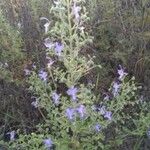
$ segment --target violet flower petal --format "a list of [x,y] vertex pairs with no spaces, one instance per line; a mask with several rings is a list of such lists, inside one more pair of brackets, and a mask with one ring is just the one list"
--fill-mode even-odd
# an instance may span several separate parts
[[113,86],[112,92],[114,97],[118,95],[119,93],[120,87],[121,85],[116,82],[115,83],[114,81]]
[[71,87],[67,90],[67,93],[70,97],[71,95],[72,100],[75,101],[77,100],[77,95],[76,95],[78,91],[78,89],[73,86]]
[[94,129],[97,133],[101,131],[101,126],[98,122],[94,127]]
[[112,120],[112,112],[110,111],[106,111],[104,115],[104,119],[105,118],[109,120]]
[[10,135],[10,141],[14,141],[15,139],[15,135],[16,135],[15,131],[11,131],[11,132],[6,133]]
[[60,100],[60,95],[59,95],[55,92],[52,93],[52,98],[55,105],[58,105]]
[[62,50],[64,49],[64,45],[60,44],[62,43],[56,42],[55,45],[55,50],[54,48],[55,52],[55,53],[57,56],[61,56]]
[[127,74],[124,70],[122,66],[120,65],[119,64],[119,69],[117,70],[119,75],[119,77],[118,77],[121,82]]
[[86,114],[86,109],[84,105],[80,105],[77,109],[76,107],[76,110],[82,120],[85,116]]
[[74,108],[68,108],[67,107],[66,112],[65,114],[67,118],[71,121],[73,121],[75,116],[75,112]]
[[43,142],[46,148],[51,148],[53,145],[53,143],[51,139],[49,138],[44,140],[43,141]]
[[46,72],[42,70],[40,70],[39,74],[38,74],[41,80],[46,81],[47,80],[47,76],[48,76],[47,72]]
[[38,101],[36,100],[32,102],[31,105],[35,107],[36,108],[38,108]]
[[76,2],[74,2],[74,4],[72,8],[72,13],[75,17],[75,22],[77,22],[78,23],[80,19],[80,17],[79,13],[81,9],[81,7],[80,6],[76,6]]

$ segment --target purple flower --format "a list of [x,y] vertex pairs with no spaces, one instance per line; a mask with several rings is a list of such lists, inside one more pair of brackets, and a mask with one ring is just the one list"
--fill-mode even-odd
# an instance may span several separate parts
[[142,103],[144,102],[144,96],[142,94],[139,98],[139,102]]
[[14,141],[15,139],[15,135],[16,135],[15,131],[11,131],[11,132],[6,133],[10,135],[10,141]]
[[61,53],[64,47],[64,45],[60,44],[62,43],[56,42],[55,45],[55,53],[57,56],[61,56]]
[[51,148],[53,145],[53,143],[51,139],[49,138],[44,140],[43,141],[43,142],[46,148]]
[[36,100],[32,102],[31,105],[35,107],[36,108],[38,108],[38,101]]
[[150,138],[150,129],[148,129],[147,134],[148,138]]
[[77,22],[78,23],[80,19],[80,17],[79,13],[81,9],[81,7],[77,6],[76,7],[76,2],[74,2],[74,4],[72,8],[72,14],[73,14],[75,18],[75,22]]
[[120,64],[119,67],[118,72],[119,76],[119,80],[121,80],[122,81],[127,74],[128,73],[124,72],[124,70]]
[[70,121],[74,120],[75,114],[75,109],[73,108],[67,108],[66,111],[66,116]]
[[96,132],[100,132],[101,130],[101,126],[98,122],[94,127],[94,129]]
[[59,95],[55,92],[52,93],[52,98],[55,105],[58,105],[59,104],[60,96],[61,95]]
[[113,83],[113,88],[112,92],[114,97],[118,95],[120,88],[121,85],[116,82]]
[[92,108],[94,111],[101,112],[99,113],[105,117],[103,118],[107,118],[109,120],[113,119],[112,118],[112,112],[111,111],[107,111],[106,108],[106,106],[102,105],[104,106],[94,106],[96,105],[92,106]]
[[78,91],[78,89],[73,86],[71,87],[67,90],[67,93],[70,97],[71,95],[72,100],[75,101],[76,101],[77,97],[76,95]]
[[106,111],[104,115],[104,119],[105,118],[109,120],[113,119],[112,118],[112,112],[110,111]]
[[25,75],[27,76],[31,74],[31,71],[28,69],[24,69]]
[[53,44],[49,38],[46,38],[44,41],[44,46],[45,44],[46,48],[50,49],[54,47],[54,42]]
[[47,80],[47,76],[48,76],[47,72],[46,72],[42,70],[40,70],[39,75],[40,79],[46,81]]
[[77,113],[79,114],[81,119],[83,119],[84,118],[86,114],[86,110],[85,106],[81,104],[80,106],[76,108]]

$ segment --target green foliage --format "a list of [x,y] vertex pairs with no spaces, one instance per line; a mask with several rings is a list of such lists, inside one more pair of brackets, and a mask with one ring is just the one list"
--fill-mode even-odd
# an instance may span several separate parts
[[0,49],[1,47],[1,53],[0,57],[1,61],[5,61],[6,60],[11,62],[12,63],[16,61],[17,60],[22,58],[22,53],[20,51],[22,44],[22,42],[21,37],[19,31],[18,31],[9,25],[8,20],[7,22],[3,15],[1,11],[0,13],[0,29],[1,27],[0,36],[1,34],[0,38],[1,42]]
[[15,65],[19,64],[20,62],[23,58],[23,53],[21,52],[22,40],[21,36],[18,30],[11,26],[5,18],[2,13],[2,11],[0,11],[0,42],[1,40],[0,49],[1,49],[0,56],[0,64],[1,62],[0,69],[0,78],[11,79],[12,81],[12,76],[15,70],[15,69],[19,69],[19,67],[17,68],[15,68]]
[[[86,9],[84,6],[85,0],[79,0],[73,1],[71,0],[63,0],[55,4],[51,9],[51,13],[53,13],[55,20],[54,25],[48,33],[51,46],[46,51],[47,57],[55,61],[45,69],[48,73],[48,77],[44,81],[40,79],[39,75],[34,70],[29,78],[30,89],[34,94],[36,96],[37,108],[40,112],[43,118],[43,122],[39,123],[36,127],[36,132],[27,135],[18,133],[20,138],[9,143],[9,147],[13,149],[45,149],[43,141],[48,138],[52,139],[53,142],[56,149],[60,150],[64,150],[68,149],[73,150],[87,150],[110,149],[114,147],[118,147],[122,144],[125,137],[132,136],[143,136],[145,135],[150,124],[149,120],[150,116],[149,112],[145,111],[147,107],[139,102],[136,94],[138,89],[135,83],[134,78],[130,80],[122,80],[120,84],[118,95],[114,96],[109,100],[104,100],[94,93],[95,84],[86,84],[81,82],[81,78],[85,77],[89,72],[91,70],[96,67],[101,67],[95,65],[92,57],[88,56],[86,57],[80,53],[87,43],[91,43],[93,38],[90,36],[86,30],[86,24],[89,20],[88,14]],[[79,112],[74,114],[74,120],[67,118],[66,109],[71,108],[76,109],[80,106],[85,107],[82,111],[84,118],[80,118]],[[101,111],[95,111],[92,109],[96,104],[100,104],[106,107],[107,110],[113,114],[108,121]],[[78,90],[76,94],[78,101],[72,100],[66,91],[72,87],[72,86]],[[73,6],[78,7],[80,14],[80,18],[74,18],[77,16],[71,11]],[[115,132],[115,139],[107,138],[105,131],[111,132],[109,133]],[[64,50],[59,53],[56,53],[56,47],[52,46],[57,43]],[[53,93],[55,92],[60,99],[58,104],[54,102]],[[94,127],[96,124],[100,124],[100,131],[96,131]],[[113,84],[109,91],[113,93]],[[103,2],[105,6],[108,3]],[[128,107],[130,108],[128,112]],[[140,113],[136,112],[140,111]]]
[[[11,150],[24,150],[36,149],[45,150],[44,139],[52,139],[53,145],[48,149],[65,150],[104,150],[119,149],[126,141],[130,137],[136,140],[132,145],[132,149],[140,149],[141,143],[148,138],[147,133],[150,127],[150,123],[149,102],[140,99],[138,95],[141,88],[136,83],[137,79],[143,77],[142,67],[148,66],[149,62],[149,54],[147,47],[149,40],[149,32],[148,28],[149,18],[149,13],[148,0],[134,2],[130,0],[129,1],[111,0],[68,0],[54,1],[52,6],[52,1],[31,0],[27,2],[30,6],[34,20],[39,27],[38,21],[42,20],[41,17],[45,17],[45,21],[51,20],[48,25],[49,29],[46,33],[43,38],[48,37],[49,48],[44,44],[47,48],[44,52],[47,60],[44,62],[47,66],[39,71],[37,66],[32,72],[27,81],[30,87],[29,89],[35,98],[33,110],[39,112],[43,120],[35,126],[35,131],[28,133],[17,130],[18,138],[9,142],[0,141],[0,149],[2,145]],[[18,73],[25,66],[20,66],[23,56],[21,52],[22,40],[19,31],[11,26],[0,12],[0,40],[2,41],[0,45],[1,52],[0,59],[0,78],[7,80]],[[114,96],[113,93],[115,80],[108,91],[109,95],[109,99],[104,99],[98,88],[102,81],[107,88],[113,77],[108,77],[109,72],[118,66],[118,61],[127,66],[129,71],[133,71],[136,79],[132,78],[130,80],[130,75],[119,82],[118,94]],[[87,48],[87,45],[93,45],[96,50],[96,56],[85,54],[84,50]],[[75,95],[77,98],[77,102],[66,92],[73,87],[78,89]],[[67,108],[73,108],[75,111],[73,120],[69,119],[66,112]],[[83,81],[95,68],[94,77],[86,82]],[[83,119],[77,110],[80,106],[84,107],[83,110]],[[109,120],[102,111],[107,111],[111,113]],[[58,96],[59,102],[55,104],[54,97],[54,92]],[[43,70],[46,75],[45,79],[41,79],[40,74]],[[102,64],[103,68],[99,71],[100,65],[95,65],[95,59],[98,64]],[[96,124],[100,125],[101,128],[95,129]],[[50,61],[50,64],[46,64],[46,61]],[[57,45],[59,50],[55,50]],[[25,67],[30,62],[26,62]],[[72,11],[73,7],[77,10]],[[101,110],[102,107],[107,110]],[[41,66],[41,64],[36,65]]]

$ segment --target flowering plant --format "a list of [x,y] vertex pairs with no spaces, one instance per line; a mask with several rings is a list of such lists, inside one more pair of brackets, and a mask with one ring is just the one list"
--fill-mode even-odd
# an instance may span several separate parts
[[[90,136],[94,136],[101,140],[103,136],[102,132],[100,133],[101,129],[104,128],[110,123],[110,121],[97,114],[98,113],[91,108],[96,101],[96,97],[93,93],[91,88],[87,88],[86,85],[80,82],[80,79],[86,75],[92,69],[99,66],[94,65],[93,60],[90,56],[86,57],[81,54],[81,50],[90,42],[92,42],[92,39],[85,30],[88,19],[86,10],[83,5],[84,1],[72,0],[65,0],[57,3],[56,0],[51,10],[56,18],[60,22],[56,22],[53,28],[46,34],[51,35],[44,40],[44,44],[47,49],[46,52],[46,57],[53,62],[51,65],[47,65],[47,73],[41,69],[38,76],[34,72],[29,81],[31,85],[30,89],[32,89],[38,97],[38,109],[45,109],[47,113],[44,118],[46,122],[41,126],[47,126],[51,132],[50,137],[57,149],[67,148],[75,149],[87,147],[88,148],[94,146],[94,141],[92,141]],[[91,141],[85,143],[85,137],[87,137],[87,141]],[[62,89],[62,85],[66,89],[59,91]],[[98,142],[100,146],[101,142]]]
[[[19,139],[10,143],[11,147],[15,148],[34,149],[53,149],[64,150],[69,149],[73,150],[82,149],[90,150],[99,149],[107,149],[105,133],[109,129],[109,125],[116,126],[116,131],[120,126],[118,125],[125,123],[130,116],[125,116],[124,109],[128,106],[134,106],[138,104],[135,99],[135,93],[137,89],[133,80],[126,82],[124,81],[126,74],[121,66],[118,72],[119,76],[117,81],[115,81],[110,89],[111,96],[106,95],[102,100],[99,95],[94,94],[94,84],[86,84],[81,82],[81,79],[95,67],[99,67],[94,64],[92,57],[83,55],[82,51],[88,43],[92,42],[92,37],[88,34],[86,26],[89,20],[87,12],[84,6],[85,0],[62,0],[60,1],[54,1],[54,5],[51,9],[56,21],[49,31],[49,24],[45,25],[45,33],[49,36],[43,41],[46,48],[46,59],[48,59],[47,67],[40,69],[39,73],[33,72],[29,74],[33,74],[29,78],[30,89],[34,94],[36,100],[31,104],[37,109],[38,109],[43,117],[43,122],[37,125],[37,132],[27,135],[20,135]],[[126,128],[122,130],[128,133],[130,132]],[[145,125],[144,129],[148,127]]]

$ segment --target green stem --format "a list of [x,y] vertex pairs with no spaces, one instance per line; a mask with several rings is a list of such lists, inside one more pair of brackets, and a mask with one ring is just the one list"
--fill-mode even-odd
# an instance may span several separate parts
[[73,46],[72,35],[72,30],[71,17],[70,7],[72,3],[72,0],[67,0],[67,13],[68,17],[69,31],[69,38],[70,50],[70,54],[71,54],[73,50]]
[[55,89],[57,89],[57,85],[56,84],[52,73],[51,68],[48,70],[52,79],[52,81],[55,87]]

